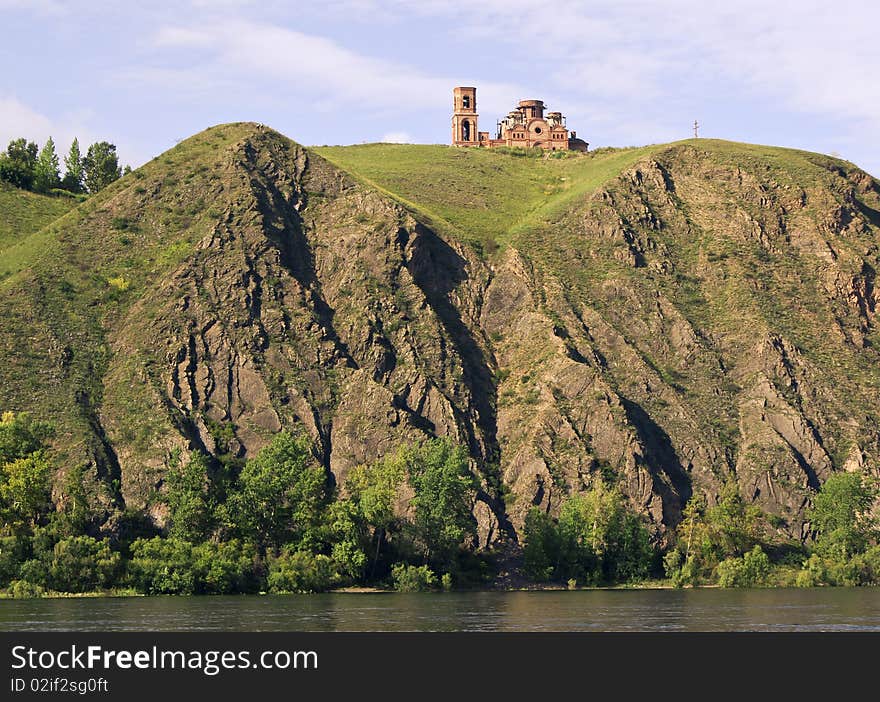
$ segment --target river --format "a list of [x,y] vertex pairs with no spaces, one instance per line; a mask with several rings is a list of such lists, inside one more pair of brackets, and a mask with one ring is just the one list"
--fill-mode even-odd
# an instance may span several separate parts
[[880,588],[824,588],[820,589],[692,590],[617,590],[429,593],[421,594],[379,593],[339,593],[281,596],[72,598],[64,599],[0,600],[0,630],[7,631],[211,631],[698,631],[880,631]]

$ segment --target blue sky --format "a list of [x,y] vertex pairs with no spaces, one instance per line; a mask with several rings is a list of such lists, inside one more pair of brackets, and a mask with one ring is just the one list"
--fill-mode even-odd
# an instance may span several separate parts
[[51,134],[64,151],[75,134],[85,143],[104,138],[117,144],[123,162],[137,166],[195,132],[224,121],[262,121],[304,144],[344,144],[386,140],[438,143],[448,142],[452,86],[477,85],[481,128],[488,129],[521,98],[540,98],[567,116],[569,126],[594,147],[657,143],[690,137],[694,118],[702,123],[701,136],[795,147],[840,155],[880,177],[880,3],[868,1],[735,0],[721,4],[695,0],[575,2],[524,0],[319,0],[304,2],[229,0],[161,0],[139,4],[101,0],[0,0],[0,59],[5,67],[0,80],[0,142],[21,135],[41,142]]

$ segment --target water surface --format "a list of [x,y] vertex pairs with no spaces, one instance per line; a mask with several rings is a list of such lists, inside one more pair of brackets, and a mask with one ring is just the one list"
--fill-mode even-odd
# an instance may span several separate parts
[[409,593],[339,593],[281,596],[87,598],[64,599],[0,600],[0,631],[109,631],[132,630],[163,631],[177,630],[280,631],[733,631],[880,631],[880,588],[824,588],[820,589],[704,590],[615,590],[519,592]]

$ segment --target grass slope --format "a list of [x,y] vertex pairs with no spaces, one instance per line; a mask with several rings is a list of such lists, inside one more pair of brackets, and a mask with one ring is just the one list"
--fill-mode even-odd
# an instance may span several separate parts
[[588,194],[631,165],[660,147],[651,146],[616,150],[603,150],[587,154],[567,153],[561,158],[546,158],[521,150],[494,150],[433,145],[369,144],[365,145],[321,147],[311,149],[337,166],[387,193],[414,211],[429,218],[432,224],[448,229],[469,241],[484,244],[505,244],[519,230],[546,220],[577,198]]
[[19,270],[32,254],[45,243],[45,235],[41,236],[41,230],[74,208],[79,203],[75,197],[53,197],[30,192],[12,187],[5,183],[0,183],[0,280]]

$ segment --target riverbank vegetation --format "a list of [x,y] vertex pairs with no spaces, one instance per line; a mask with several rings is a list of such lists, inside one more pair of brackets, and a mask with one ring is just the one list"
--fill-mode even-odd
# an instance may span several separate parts
[[[407,591],[491,586],[496,574],[495,553],[476,550],[477,528],[472,509],[478,487],[464,449],[440,438],[409,447],[351,471],[342,486],[333,485],[311,452],[308,439],[282,431],[250,461],[212,464],[204,455],[177,456],[153,506],[165,513],[164,528],[153,527],[142,515],[128,510],[111,535],[102,535],[87,505],[76,471],[71,471],[57,510],[48,489],[54,470],[46,446],[52,427],[25,414],[5,413],[0,421],[0,586],[8,596],[21,597],[63,593],[122,592],[148,594],[193,594],[319,592],[341,587],[370,586]],[[764,514],[744,501],[731,482],[711,505],[698,495],[691,499],[664,550],[613,482],[599,482],[588,492],[568,498],[555,518],[535,508],[526,517],[523,544],[524,573],[537,585],[576,587],[636,583],[664,576],[675,587],[717,585],[722,587],[856,585],[880,584],[880,548],[871,509],[878,495],[876,483],[856,473],[833,474],[815,496],[809,515],[812,534],[806,542],[778,543]]]

